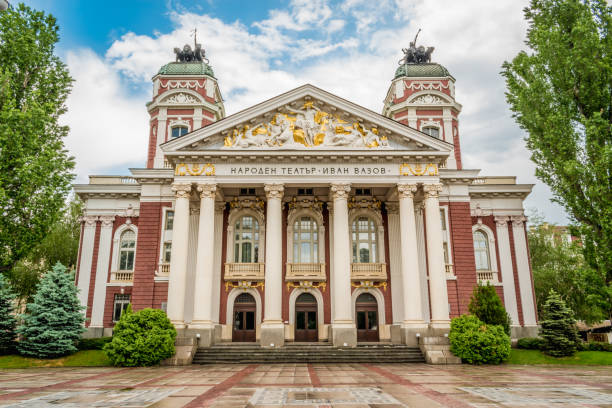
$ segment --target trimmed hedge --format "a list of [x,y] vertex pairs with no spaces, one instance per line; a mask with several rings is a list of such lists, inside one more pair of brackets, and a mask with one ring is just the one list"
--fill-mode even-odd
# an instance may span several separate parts
[[79,342],[77,346],[78,350],[102,350],[104,346],[112,341],[112,337],[102,337],[100,338],[82,338]]
[[451,352],[455,355],[459,357],[465,362],[472,364],[499,364],[509,358],[511,349],[510,337],[505,332],[504,328],[499,325],[487,325],[475,316],[469,315],[464,315],[453,319],[452,318],[449,338],[451,345]]
[[582,343],[579,343],[578,347],[578,351],[595,351],[612,352],[612,344],[603,342],[586,342]]
[[535,337],[531,338],[527,337],[526,338],[522,338],[517,341],[517,348],[521,349],[538,350],[542,350],[543,344],[544,344],[544,340],[540,338]]

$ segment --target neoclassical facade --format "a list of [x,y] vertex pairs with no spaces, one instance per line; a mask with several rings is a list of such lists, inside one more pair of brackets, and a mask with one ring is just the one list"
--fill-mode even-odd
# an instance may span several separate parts
[[166,64],[153,78],[153,96],[147,107],[150,117],[147,167],[132,170],[129,176],[90,176],[90,184],[76,185],[75,190],[85,203],[76,280],[82,304],[86,306],[89,336],[108,335],[125,308],[162,308],[183,337],[197,336],[201,347],[221,342],[257,342],[266,347],[281,347],[287,342],[330,342],[337,346],[353,346],[360,342],[389,342],[415,345],[419,336],[447,333],[451,318],[467,312],[470,295],[479,281],[493,284],[512,319],[514,337],[526,336],[536,328],[537,320],[526,236],[523,202],[533,186],[516,183],[515,176],[489,177],[462,166],[459,130],[460,104],[455,101],[454,77],[440,64],[405,58],[397,70],[380,115],[316,87],[304,85],[227,117],[217,81],[205,58],[177,56],[177,61]]

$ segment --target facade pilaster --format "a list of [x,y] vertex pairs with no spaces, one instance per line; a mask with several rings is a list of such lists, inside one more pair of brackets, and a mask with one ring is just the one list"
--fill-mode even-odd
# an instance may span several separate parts
[[223,222],[224,212],[226,205],[225,201],[215,202],[215,240],[214,255],[213,276],[212,313],[213,323],[219,324],[220,310],[220,297],[222,254],[223,232]]
[[281,249],[283,244],[282,229],[282,200],[284,189],[283,184],[265,184],[264,189],[267,199],[266,226],[265,267],[265,296],[264,319],[261,328],[260,344],[264,347],[280,347],[284,345],[284,324],[282,318],[282,253]]
[[439,194],[442,190],[442,184],[425,184],[423,188],[425,195],[425,203],[426,233],[429,274],[431,313],[431,327],[434,329],[448,329],[450,325],[448,297],[446,282],[446,277],[443,250],[443,244],[442,229],[440,217]]
[[518,275],[521,303],[523,315],[523,325],[527,327],[532,327],[537,326],[535,303],[533,294],[532,279],[528,255],[528,250],[524,225],[527,217],[521,216],[511,216],[512,226]]
[[357,341],[355,324],[352,316],[351,293],[351,263],[349,226],[348,219],[348,197],[350,190],[350,183],[332,183],[330,189],[333,202],[333,237],[332,241],[333,253],[333,270],[334,276],[332,290],[333,313],[332,320],[332,340],[334,346],[356,346]]
[[167,315],[177,329],[185,329],[185,294],[187,270],[188,245],[189,227],[189,215],[190,217],[189,205],[191,190],[191,183],[173,183],[172,190],[175,194],[175,207],[173,231],[171,254],[171,261],[168,288]]
[[210,346],[213,342],[213,335],[212,302],[213,278],[214,272],[213,268],[214,264],[212,261],[214,257],[215,206],[216,184],[210,183],[196,185],[200,198],[200,205],[195,276],[194,301],[193,308],[194,312],[192,321],[189,325],[189,329],[200,334],[199,346]]
[[417,346],[416,332],[425,328],[426,324],[423,318],[421,292],[420,275],[418,257],[416,224],[413,197],[417,190],[417,184],[397,184],[399,200],[400,222],[401,262],[403,301],[402,342],[413,346]]
[[111,254],[112,238],[113,225],[115,216],[100,216],[101,224],[95,282],[90,325],[89,328],[103,328],[104,311],[106,294],[106,286],[108,275],[110,258]]
[[81,248],[81,258],[80,262],[77,286],[79,290],[78,297],[81,305],[87,307],[91,274],[92,263],[96,226],[98,220],[98,216],[85,216],[81,218],[84,224]]
[[[400,226],[399,203],[395,202],[386,202],[385,207],[388,219],[389,249],[389,256],[390,278],[392,283],[390,286],[392,297],[392,305],[393,323],[398,329],[403,320],[404,300],[403,291],[401,258],[402,246],[400,240]],[[398,339],[393,342],[398,342],[402,340]]]
[[496,226],[497,244],[499,252],[501,272],[503,285],[504,303],[506,309],[511,318],[513,326],[519,326],[519,320],[515,284],[513,273],[512,261],[509,234],[508,227],[509,217],[505,216],[496,216],[495,219]]

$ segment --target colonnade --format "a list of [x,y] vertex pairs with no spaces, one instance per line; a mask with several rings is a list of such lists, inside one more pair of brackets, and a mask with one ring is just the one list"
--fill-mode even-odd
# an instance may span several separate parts
[[[184,317],[184,297],[186,286],[189,225],[189,206],[192,184],[178,182],[171,185],[176,197],[168,294],[167,315],[177,329],[187,329],[200,334],[200,345],[208,345],[213,343],[212,287],[215,272],[213,263],[215,218],[215,195],[217,186],[213,183],[197,183],[196,188],[200,198],[200,208],[197,253],[195,273],[195,302],[192,322],[186,325]],[[330,241],[333,257],[331,341],[337,346],[354,346],[357,342],[356,329],[351,306],[351,262],[348,200],[351,187],[349,183],[330,183],[332,217],[333,237]],[[265,184],[264,189],[267,197],[265,247],[265,297],[264,318],[261,326],[260,343],[266,347],[278,347],[284,345],[284,324],[282,318],[282,253],[279,249],[283,246],[282,225],[282,200],[285,187],[281,184]],[[422,308],[421,287],[417,249],[417,233],[414,208],[414,196],[418,189],[418,184],[397,184],[400,216],[401,265],[403,308],[402,337],[404,343],[415,344],[416,334],[427,328]],[[441,184],[423,184],[431,311],[431,329],[447,329],[450,323],[438,195],[442,188]]]

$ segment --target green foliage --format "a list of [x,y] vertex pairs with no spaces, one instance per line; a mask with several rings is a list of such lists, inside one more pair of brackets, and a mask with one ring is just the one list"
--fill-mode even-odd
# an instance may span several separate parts
[[101,337],[99,338],[82,338],[79,342],[77,346],[78,350],[102,350],[104,346],[112,341],[112,337]]
[[530,350],[512,349],[510,357],[507,361],[508,364],[535,365],[539,364],[558,365],[588,365],[601,366],[612,365],[612,353],[593,351],[581,351],[570,357],[552,357],[545,354],[538,350]]
[[542,349],[545,353],[555,357],[570,356],[575,353],[579,340],[578,333],[572,311],[567,307],[565,303],[555,291],[551,290],[548,298],[544,306],[544,320],[541,321],[540,335],[543,340],[543,345]]
[[0,274],[0,354],[8,354],[14,350],[16,333],[15,334],[16,324],[16,320],[13,313],[15,296],[9,287],[8,283],[2,274]]
[[593,351],[608,352],[612,352],[612,344],[603,342],[596,342],[592,341],[590,342],[580,342],[578,345],[577,350],[582,351]]
[[158,364],[162,360],[170,357],[175,353],[174,342],[176,335],[176,330],[162,310],[147,308],[134,313],[129,305],[115,326],[112,341],[102,348],[114,366],[149,366]]
[[453,319],[452,318],[449,338],[451,345],[451,352],[462,359],[462,361],[472,364],[498,364],[504,361],[509,357],[511,348],[510,338],[505,332],[502,326],[496,325],[487,325],[475,316],[469,315],[464,315]]
[[540,350],[542,349],[544,344],[544,340],[540,338],[529,338],[525,337],[527,338],[522,338],[517,341],[517,348],[522,349],[536,350]]
[[54,359],[39,359],[26,357],[15,355],[0,356],[0,369],[14,369],[23,368],[46,367],[92,367],[111,366],[110,360],[106,356],[102,350],[83,350],[71,355]]
[[41,358],[50,358],[66,355],[77,351],[76,345],[81,335],[85,330],[83,326],[85,319],[83,313],[84,307],[80,305],[77,295],[78,289],[74,284],[72,274],[67,272],[65,267],[58,262],[52,269],[44,275],[37,286],[36,293],[33,298],[33,302],[27,305],[26,314],[22,315],[23,323],[19,326],[17,332],[23,336],[18,345],[19,352],[24,355]]
[[482,285],[480,284],[474,288],[474,291],[468,308],[469,312],[477,317],[486,324],[493,325],[498,325],[502,326],[506,334],[510,337],[510,330],[511,320],[502,303],[494,287],[488,281],[486,285]]
[[73,178],[71,172],[75,162],[68,154],[63,141],[69,129],[58,122],[66,109],[65,101],[70,91],[72,80],[64,63],[54,54],[59,28],[54,17],[20,4],[0,13],[0,209],[0,272],[11,270],[17,262],[27,256],[33,247],[43,240],[53,223],[58,219]]
[[532,0],[525,10],[525,16],[529,23],[526,42],[531,52],[521,51],[512,61],[503,63],[503,74],[506,81],[508,102],[520,127],[527,132],[527,146],[537,167],[536,176],[550,186],[556,201],[562,205],[577,224],[577,230],[583,244],[582,250],[588,263],[604,278],[608,289],[608,317],[612,314],[611,290],[612,274],[612,9],[605,0]]
[[539,315],[543,316],[543,307],[550,290],[554,289],[574,312],[577,319],[590,323],[607,319],[612,299],[612,287],[605,284],[605,276],[585,262],[579,242],[567,242],[555,232],[555,226],[545,223],[539,214],[533,213],[530,217],[531,226],[528,232],[529,247],[537,306]]

